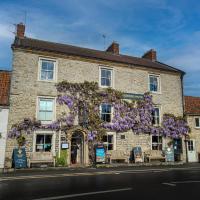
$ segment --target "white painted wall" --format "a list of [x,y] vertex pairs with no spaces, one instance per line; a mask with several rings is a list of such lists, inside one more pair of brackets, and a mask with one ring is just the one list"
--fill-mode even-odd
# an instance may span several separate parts
[[6,144],[7,132],[8,116],[9,110],[4,108],[1,108],[0,106],[0,131],[1,135],[0,142],[0,169],[3,168],[4,168],[5,152]]

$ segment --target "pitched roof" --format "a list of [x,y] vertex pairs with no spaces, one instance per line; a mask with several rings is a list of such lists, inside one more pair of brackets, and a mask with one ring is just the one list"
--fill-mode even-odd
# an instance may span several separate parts
[[65,44],[55,43],[47,41],[39,40],[26,37],[22,38],[20,38],[16,37],[12,46],[13,49],[18,48],[36,50],[41,51],[52,52],[66,55],[77,56],[93,59],[103,60],[120,63],[124,64],[141,66],[151,68],[181,73],[184,74],[184,72],[180,70],[170,66],[157,61],[153,61],[143,58],[135,57],[119,54],[113,54],[110,52],[103,51],[86,48],[79,47]]
[[8,106],[9,104],[9,98],[10,84],[10,80],[11,76],[9,71],[1,71],[0,69],[0,106]]
[[185,113],[187,114],[196,115],[200,115],[200,97],[186,96],[184,98]]

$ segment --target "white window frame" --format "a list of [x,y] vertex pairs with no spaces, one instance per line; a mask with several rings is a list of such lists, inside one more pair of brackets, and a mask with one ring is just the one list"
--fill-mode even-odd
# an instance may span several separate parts
[[[55,131],[45,130],[38,130],[40,131],[35,131],[33,135],[33,145],[32,152],[37,152],[36,149],[36,139],[37,137],[35,136],[40,135],[52,135],[52,147],[50,153],[51,151],[54,155],[55,153],[55,147],[56,135]],[[47,152],[43,152],[41,153],[45,153]]]
[[[110,88],[108,87],[114,88],[114,69],[110,67],[104,66],[100,66],[99,69],[99,87],[104,88]],[[101,70],[103,69],[111,71],[111,86],[105,86],[101,85]]]
[[154,105],[154,108],[158,108],[159,110],[159,124],[154,124],[152,123],[153,126],[157,126],[161,125],[162,121],[160,120],[162,120],[161,115],[161,106],[157,105]]
[[[57,82],[57,76],[58,66],[57,68],[58,64],[58,61],[55,59],[47,57],[39,57],[38,66],[38,81],[47,82]],[[42,65],[42,60],[45,60],[54,62],[54,63],[53,79],[51,80],[42,80],[41,77],[41,73],[42,67],[41,69]]]
[[[162,151],[164,147],[163,144],[164,146],[164,139],[162,135],[151,135],[151,150],[155,151],[153,150],[158,151]],[[162,144],[162,149],[160,150],[161,149],[156,149],[156,150],[152,148],[152,143],[153,145],[152,138],[154,136],[161,137],[162,139],[162,143],[158,143],[158,144]]]
[[[194,120],[195,127],[196,129],[200,129],[200,121],[200,117],[195,117]],[[199,126],[196,126],[196,119],[198,119],[199,121]]]
[[39,120],[39,115],[40,103],[40,99],[48,99],[53,100],[53,119],[50,121],[42,121],[41,119],[41,123],[44,124],[49,124],[56,120],[56,97],[42,96],[38,96],[37,99],[36,114],[36,119]]
[[[155,74],[151,73],[149,74],[148,75],[148,88],[149,92],[157,94],[161,94],[161,79],[159,74]],[[158,83],[158,91],[151,91],[150,88],[150,77],[152,76],[157,77]]]
[[[105,149],[108,151],[116,150],[116,133],[114,132],[107,132],[106,135],[108,139],[108,135],[112,135],[113,137],[113,144],[112,142],[113,146],[113,149],[112,150],[108,150],[108,142],[103,142],[104,146],[105,144],[107,148]],[[111,143],[110,142],[110,144],[111,144]]]
[[107,123],[111,123],[113,118],[113,108],[112,104],[108,103],[102,103],[100,106],[100,117],[101,119],[102,111],[102,104],[107,104],[111,106],[111,112],[110,115],[111,113],[110,119],[111,117],[111,121],[109,122],[104,121]]

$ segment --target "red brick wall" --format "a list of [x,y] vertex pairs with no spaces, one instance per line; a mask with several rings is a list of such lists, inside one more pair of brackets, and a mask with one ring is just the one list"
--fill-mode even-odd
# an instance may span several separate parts
[[10,81],[10,73],[5,71],[0,71],[0,105],[8,105],[9,103],[9,97]]

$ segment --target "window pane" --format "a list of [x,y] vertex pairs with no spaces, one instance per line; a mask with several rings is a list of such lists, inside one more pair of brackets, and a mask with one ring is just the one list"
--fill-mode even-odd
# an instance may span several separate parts
[[45,115],[46,113],[45,118],[46,121],[51,121],[53,118],[53,112],[46,112]]
[[45,114],[45,112],[41,111],[39,113],[39,120],[44,121],[46,119]]
[[39,144],[44,144],[44,135],[37,135],[36,139],[36,143]]
[[48,100],[44,103],[46,103],[46,110],[49,111],[53,111],[53,100]]
[[42,70],[47,70],[48,69],[47,66],[47,62],[43,60],[42,61]]
[[111,82],[110,79],[106,79],[106,86],[111,86]]
[[53,71],[48,71],[47,74],[47,79],[49,80],[53,80]]
[[48,61],[47,66],[47,70],[52,71],[54,70],[54,62],[52,62]]
[[195,122],[197,128],[198,127],[200,126],[199,122],[199,118],[195,118]]
[[102,69],[101,70],[101,77],[106,77],[106,70]]
[[44,100],[40,100],[40,110],[46,110],[46,101]]
[[108,135],[108,143],[113,143],[113,135]]

